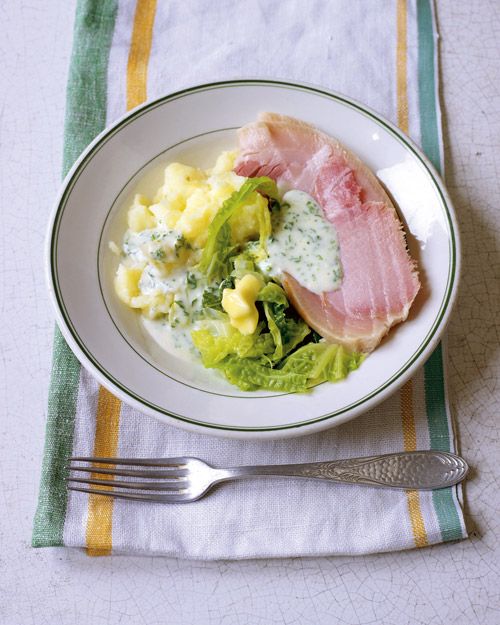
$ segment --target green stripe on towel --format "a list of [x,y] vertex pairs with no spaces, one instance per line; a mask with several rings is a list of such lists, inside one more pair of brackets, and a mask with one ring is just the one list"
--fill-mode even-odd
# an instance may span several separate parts
[[[73,46],[67,89],[65,131],[63,158],[63,176],[67,173],[73,163],[83,150],[105,126],[106,120],[107,72],[108,61],[117,10],[117,0],[79,0],[76,11]],[[79,381],[80,365],[56,326],[54,339],[53,362],[49,393],[47,426],[38,505],[34,520],[32,546],[37,547],[62,545],[67,502],[64,466],[72,451],[76,403]]]
[[[425,381],[426,408],[428,419],[431,450],[451,451],[450,436],[445,400],[445,383],[443,371],[442,348],[440,343],[425,365],[424,371]],[[453,497],[452,488],[433,491],[432,497],[441,532],[442,540],[446,541],[459,539],[463,537],[463,533],[458,512]]]
[[437,44],[434,40],[433,15],[431,4],[431,0],[418,0],[417,5],[418,37],[418,69],[419,103],[421,126],[421,147],[439,173],[441,169],[441,161],[440,140],[437,115],[436,66],[434,57]]
[[[435,53],[436,53],[434,37],[433,18],[431,0],[418,0],[417,5],[419,62],[418,67],[419,102],[422,148],[437,170],[441,171],[440,136],[438,127]],[[424,366],[426,409],[427,414],[431,448],[444,451],[451,451],[451,441],[446,405],[442,347],[440,343]],[[452,488],[432,492],[432,498],[443,541],[455,540],[464,537]]]
[[48,402],[48,412],[44,453],[37,511],[34,520],[32,543],[34,547],[53,546],[62,545],[64,521],[66,511],[67,493],[64,480],[65,476],[64,465],[67,459],[71,454],[73,435],[76,399],[79,380],[80,365],[63,338],[58,327],[55,327],[52,371]]

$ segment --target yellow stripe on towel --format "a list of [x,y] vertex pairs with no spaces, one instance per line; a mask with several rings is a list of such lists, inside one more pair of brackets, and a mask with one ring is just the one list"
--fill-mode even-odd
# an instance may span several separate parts
[[[413,407],[413,383],[411,379],[402,387],[400,394],[400,401],[402,420],[404,448],[405,451],[415,451],[417,447],[415,421]],[[424,547],[429,544],[421,510],[419,492],[415,490],[408,490],[406,493],[410,519],[416,547]]]
[[[105,388],[101,386],[99,392],[96,419],[96,427],[93,452],[93,456],[109,457],[116,456],[118,442],[119,420],[121,408],[121,402]],[[93,556],[110,554],[112,547],[112,525],[113,499],[106,496],[94,495],[89,495],[86,535],[87,554]],[[104,478],[103,474],[92,473],[92,478]],[[110,490],[112,487],[102,487]],[[107,465],[100,465],[101,469]],[[113,479],[111,475],[106,477]]]
[[[397,0],[397,31],[396,72],[397,94],[397,113],[398,125],[403,132],[408,133],[409,121],[407,74],[407,0]],[[413,383],[410,379],[402,388],[400,392],[400,401],[402,420],[404,451],[414,451],[417,447],[416,429],[413,405]],[[424,547],[429,545],[421,508],[419,491],[414,490],[406,491],[409,514],[416,547]]]
[[[127,111],[145,101],[147,92],[147,73],[152,41],[153,26],[156,9],[156,0],[137,0],[127,67]],[[92,556],[109,555],[112,550],[112,535],[113,499],[105,496],[89,495],[86,533],[87,554]],[[116,456],[118,445],[121,402],[104,388],[100,386],[98,401],[93,456]],[[92,477],[103,477],[93,472]]]
[[409,117],[407,83],[407,0],[398,0],[397,7],[397,45],[396,68],[397,94],[397,108],[398,126],[403,132],[408,133],[409,123],[408,121]]
[[127,71],[127,109],[129,110],[137,106],[145,101],[147,97],[147,74],[152,41],[153,28],[156,9],[156,0],[137,0],[131,43],[128,60]]

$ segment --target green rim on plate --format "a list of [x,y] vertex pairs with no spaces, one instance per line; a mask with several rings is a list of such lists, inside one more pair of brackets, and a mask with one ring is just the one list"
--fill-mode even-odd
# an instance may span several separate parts
[[[49,242],[50,278],[58,308],[66,329],[91,366],[105,378],[112,388],[118,389],[128,397],[142,406],[164,415],[187,423],[212,429],[254,432],[261,432],[292,429],[320,422],[359,407],[379,394],[397,381],[402,382],[403,377],[425,350],[430,350],[438,339],[436,334],[448,309],[455,291],[457,270],[457,242],[452,214],[437,175],[432,166],[411,141],[392,125],[365,107],[343,96],[325,91],[316,87],[272,80],[255,80],[250,79],[217,82],[189,88],[158,99],[136,109],[100,135],[89,147],[66,180],[64,190],[55,210]],[[167,102],[179,99],[194,93],[242,86],[268,86],[307,92],[342,103],[374,121],[385,129],[398,141],[411,151],[431,178],[435,188],[439,195],[446,219],[450,236],[450,250],[446,289],[437,315],[428,333],[420,345],[402,367],[389,379],[372,392],[341,409],[311,419],[280,426],[254,428],[222,425],[197,420],[165,409],[138,395],[124,385],[102,366],[85,345],[72,323],[66,309],[59,283],[57,260],[57,248],[60,225],[70,195],[76,183],[91,160],[111,138],[122,129],[142,116]],[[217,129],[211,132],[221,131],[225,129]],[[188,386],[183,382],[175,381]]]

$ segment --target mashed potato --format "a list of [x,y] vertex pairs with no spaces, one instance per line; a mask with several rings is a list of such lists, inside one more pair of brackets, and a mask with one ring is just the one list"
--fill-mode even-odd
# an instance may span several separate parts
[[[218,158],[213,169],[202,170],[179,163],[172,163],[166,167],[162,186],[158,189],[153,201],[142,195],[136,195],[127,215],[128,228],[121,248],[111,241],[110,248],[120,254],[121,260],[115,278],[115,289],[119,298],[130,307],[141,310],[144,315],[151,320],[168,314],[171,324],[187,324],[201,300],[195,268],[207,239],[208,228],[218,210],[234,191],[238,190],[246,179],[237,175],[232,171],[236,154],[232,152],[223,152]],[[243,243],[259,236],[259,213],[268,202],[260,195],[255,192],[230,221],[233,243]]]

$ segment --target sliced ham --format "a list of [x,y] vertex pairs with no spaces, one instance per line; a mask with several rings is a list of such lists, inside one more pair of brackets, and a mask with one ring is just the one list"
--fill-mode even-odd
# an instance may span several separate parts
[[344,276],[341,286],[335,291],[316,294],[302,286],[291,276],[285,273],[283,285],[292,303],[307,323],[328,341],[342,344],[351,349],[368,352],[373,350],[392,326],[406,319],[410,308],[420,287],[416,265],[408,253],[403,228],[392,202],[374,175],[359,159],[336,140],[310,125],[293,118],[271,113],[262,113],[256,122],[248,124],[239,130],[240,153],[235,165],[235,172],[245,177],[266,176],[273,178],[283,190],[297,189],[312,195],[321,206],[326,218],[335,226],[340,244],[340,253]]

